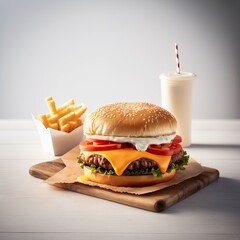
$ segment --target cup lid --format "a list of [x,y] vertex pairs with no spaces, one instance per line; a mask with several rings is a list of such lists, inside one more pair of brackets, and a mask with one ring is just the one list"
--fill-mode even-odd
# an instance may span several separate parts
[[192,80],[196,79],[196,74],[189,72],[182,72],[179,74],[175,72],[164,72],[166,73],[162,73],[160,76],[161,79],[177,80]]

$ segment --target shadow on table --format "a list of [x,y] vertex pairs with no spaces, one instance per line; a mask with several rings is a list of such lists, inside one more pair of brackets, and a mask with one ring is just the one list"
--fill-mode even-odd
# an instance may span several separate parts
[[239,216],[240,221],[240,180],[222,177],[220,177],[218,181],[210,185],[203,189],[186,199],[170,208],[169,211],[179,212],[192,211],[206,211],[210,213],[219,212],[225,212],[232,213]]

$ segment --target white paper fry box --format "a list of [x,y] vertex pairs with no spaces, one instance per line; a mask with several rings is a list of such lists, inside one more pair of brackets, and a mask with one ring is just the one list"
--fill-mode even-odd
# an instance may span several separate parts
[[40,120],[36,119],[34,115],[32,115],[32,117],[36,126],[42,145],[44,151],[54,156],[59,156],[64,154],[74,147],[78,145],[83,139],[83,126],[81,126],[68,133],[53,129],[49,128],[46,129],[45,127]]

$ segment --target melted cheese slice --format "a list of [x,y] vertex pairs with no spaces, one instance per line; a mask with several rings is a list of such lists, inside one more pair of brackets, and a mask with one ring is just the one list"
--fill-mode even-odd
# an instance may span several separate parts
[[90,151],[92,152],[86,151],[80,151],[85,155],[85,159],[88,160],[91,155],[95,155],[95,154],[104,156],[111,164],[115,171],[118,176],[122,175],[127,166],[134,161],[140,158],[146,158],[150,160],[152,160],[156,162],[159,168],[162,173],[165,173],[169,165],[171,158],[171,156],[165,156],[152,154],[148,152],[143,152],[132,149],[119,149],[117,150],[96,151]]

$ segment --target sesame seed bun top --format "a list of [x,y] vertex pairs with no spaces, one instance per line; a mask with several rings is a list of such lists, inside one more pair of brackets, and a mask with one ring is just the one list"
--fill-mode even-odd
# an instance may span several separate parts
[[170,113],[166,110],[156,105],[150,103],[144,102],[120,102],[106,105],[98,108],[94,111],[89,114],[86,119],[83,126],[84,134],[89,135],[113,136],[124,137],[154,137],[171,135],[176,133],[177,123],[175,117]]

